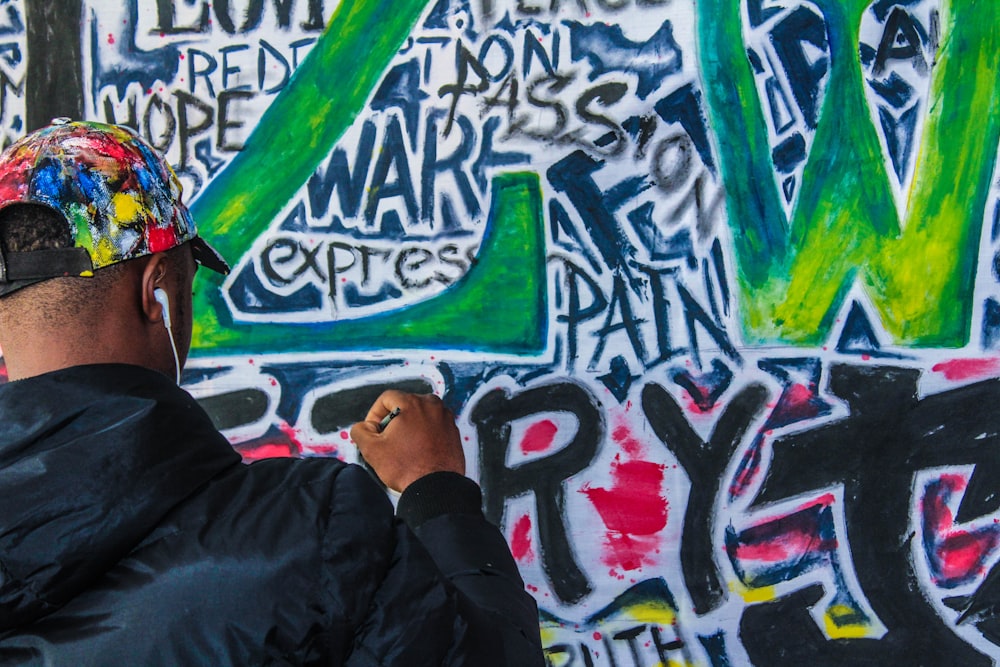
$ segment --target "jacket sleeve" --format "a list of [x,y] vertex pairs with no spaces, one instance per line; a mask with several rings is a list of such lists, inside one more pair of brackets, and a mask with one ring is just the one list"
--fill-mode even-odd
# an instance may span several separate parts
[[[345,663],[351,667],[382,665],[435,665],[491,667],[539,667],[544,665],[536,604],[526,591],[503,536],[481,513],[479,486],[463,476],[451,473],[436,473],[415,482],[400,498],[397,517],[393,517],[389,501],[366,473],[356,466],[346,467],[356,513],[365,515],[371,533],[382,535],[363,548],[371,552],[360,555],[372,566],[365,575],[378,577],[362,617],[352,621],[354,638]],[[355,592],[368,586],[360,579],[354,584]]]
[[457,473],[440,472],[421,478],[407,488],[398,503],[397,514],[412,529],[444,575],[461,593],[459,600],[462,612],[469,620],[475,634],[490,634],[500,638],[500,645],[491,659],[503,656],[496,664],[530,667],[544,664],[539,631],[539,618],[535,601],[525,590],[524,584],[507,544],[498,528],[486,520],[482,512],[482,497],[478,484]]

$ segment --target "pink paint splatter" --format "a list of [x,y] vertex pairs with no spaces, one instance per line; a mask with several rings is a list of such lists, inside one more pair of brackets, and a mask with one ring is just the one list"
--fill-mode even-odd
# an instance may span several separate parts
[[946,379],[955,381],[994,376],[1000,369],[1000,359],[994,358],[986,358],[982,359],[956,359],[936,364],[931,368],[935,372],[943,374]]
[[612,465],[612,489],[583,487],[582,491],[594,505],[607,528],[603,560],[607,565],[629,571],[638,569],[645,564],[652,564],[651,553],[655,551],[659,544],[658,534],[666,525],[668,514],[668,504],[662,492],[665,466],[646,461],[632,461],[622,462],[616,458]]
[[968,482],[960,475],[942,475],[939,480],[927,485],[925,495],[921,501],[925,537],[928,541],[931,571],[934,580],[943,585],[953,585],[967,582],[983,573],[987,563],[1000,545],[1000,526],[994,523],[972,531],[956,528],[953,514],[948,504],[953,495],[964,492]]
[[309,449],[310,454],[316,456],[330,458],[340,458],[340,451],[335,445],[311,445]]
[[522,515],[514,525],[511,540],[511,553],[517,561],[524,563],[528,563],[534,560],[534,553],[532,549],[531,534],[532,523],[529,515]]
[[244,448],[238,448],[245,462],[250,462],[270,458],[286,458],[295,456],[296,452],[294,452],[290,444],[286,443],[267,443]]
[[555,436],[558,431],[558,427],[550,420],[543,420],[533,424],[527,429],[521,441],[520,446],[521,451],[526,454],[546,451],[552,446]]
[[612,435],[613,440],[619,444],[623,451],[631,457],[640,457],[643,453],[643,449],[642,444],[633,434],[629,426],[623,419],[619,425],[613,430]]
[[107,41],[109,45],[111,45],[115,44],[115,39],[113,34],[109,33]]

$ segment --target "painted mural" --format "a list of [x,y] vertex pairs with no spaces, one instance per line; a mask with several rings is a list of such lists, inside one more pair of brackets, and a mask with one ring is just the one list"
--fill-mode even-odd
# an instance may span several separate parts
[[200,231],[235,265],[227,280],[201,274],[196,285],[195,351],[183,380],[246,460],[283,456],[357,458],[346,430],[385,387],[439,393],[458,415],[472,475],[482,483],[486,514],[501,526],[538,605],[547,660],[552,667],[906,664],[991,665],[1000,657],[1000,177],[1000,2],[981,0],[76,0],[63,3],[0,0],[0,130],[6,143],[55,114],[130,124],[167,155],[184,183]]

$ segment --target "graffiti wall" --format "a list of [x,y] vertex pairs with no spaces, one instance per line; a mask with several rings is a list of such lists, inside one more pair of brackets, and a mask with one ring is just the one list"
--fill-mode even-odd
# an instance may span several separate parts
[[0,126],[5,143],[54,116],[79,116],[131,125],[168,156],[184,183],[199,228],[235,266],[225,281],[201,274],[196,285],[195,351],[183,380],[246,460],[277,456],[357,458],[346,431],[385,387],[437,392],[455,410],[488,516],[502,527],[538,606],[547,660],[553,666],[940,664],[989,665],[1000,657],[1000,185],[996,170],[1000,125],[1000,4],[992,0],[344,0],[0,0]]

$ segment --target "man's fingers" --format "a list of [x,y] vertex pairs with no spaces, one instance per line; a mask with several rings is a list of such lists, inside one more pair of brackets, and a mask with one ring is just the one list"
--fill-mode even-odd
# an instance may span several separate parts
[[379,436],[379,430],[376,422],[370,421],[362,421],[354,424],[350,430],[350,437],[359,448],[368,443],[373,438]]

